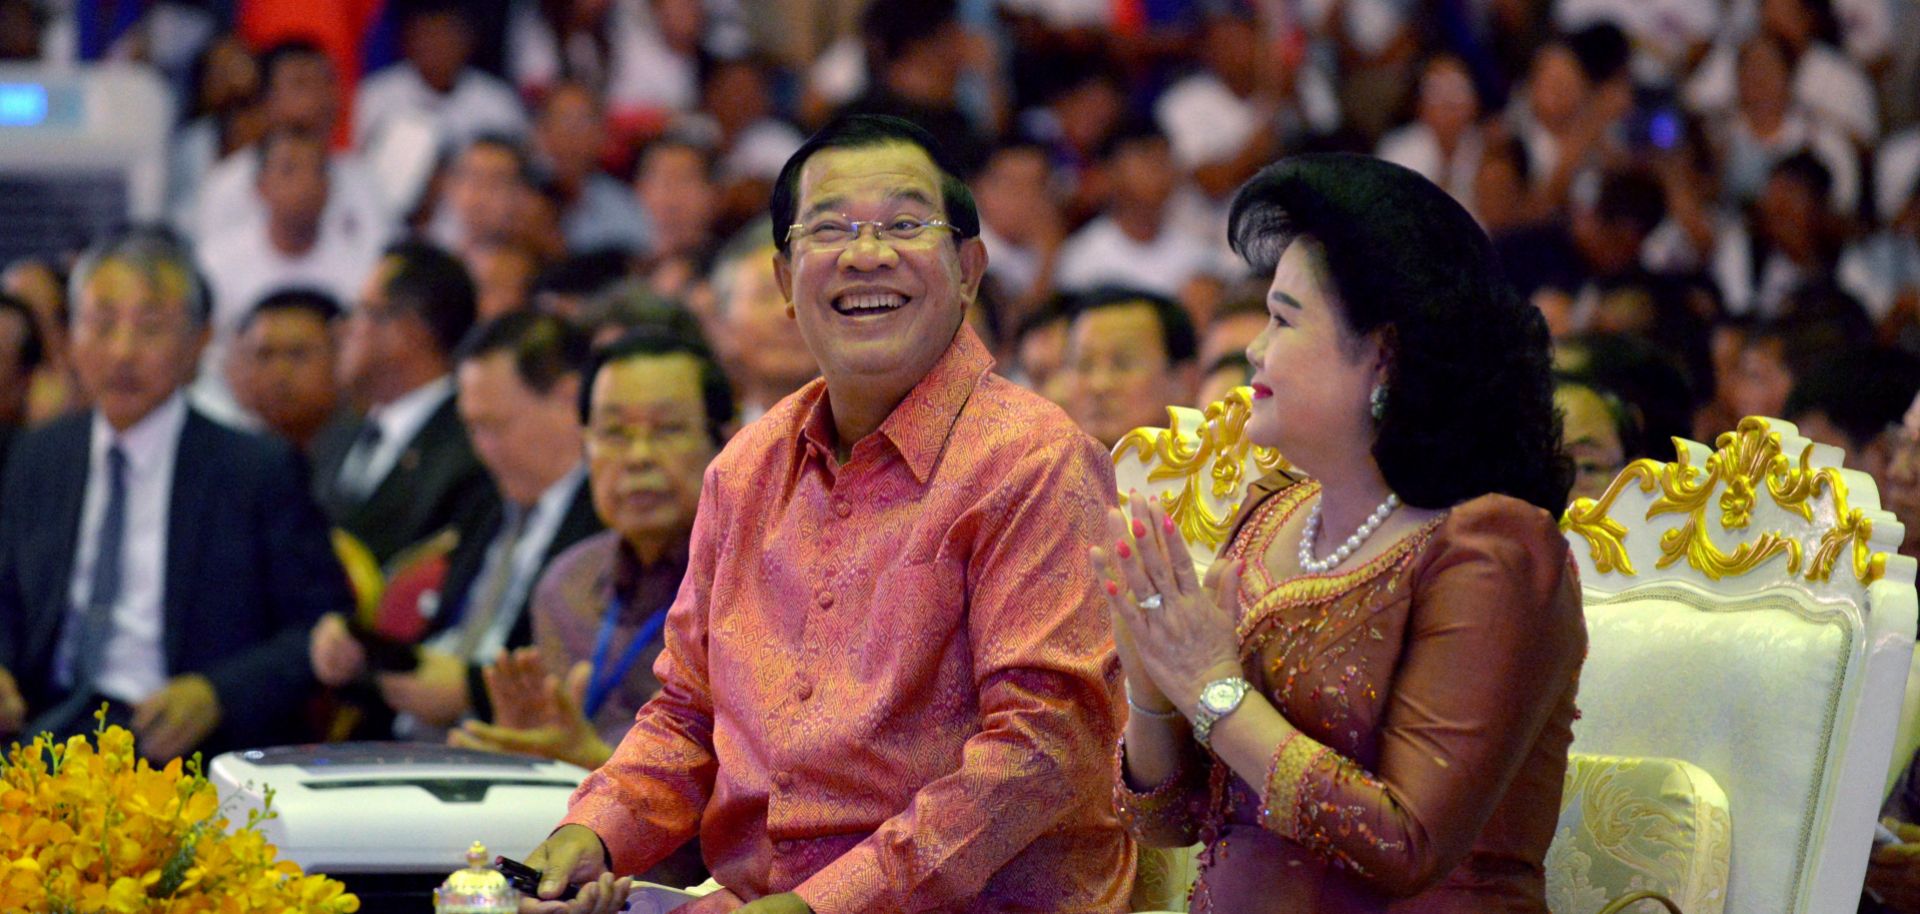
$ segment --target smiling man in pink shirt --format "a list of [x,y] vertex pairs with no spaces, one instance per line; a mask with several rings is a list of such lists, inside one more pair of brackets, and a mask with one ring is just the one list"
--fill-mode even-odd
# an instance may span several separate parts
[[611,760],[581,786],[562,825],[527,861],[544,872],[540,895],[551,899],[564,883],[587,884],[572,905],[528,899],[522,911],[615,911],[625,889],[613,874],[640,872],[696,834],[723,891],[687,911],[801,912],[962,911],[1122,912],[1133,874],[1133,849],[1114,817],[1105,783],[1120,716],[1111,632],[1085,554],[1115,493],[1107,454],[1053,405],[991,373],[992,357],[962,319],[986,269],[973,200],[920,128],[889,117],[850,117],[826,127],[790,158],[772,199],[782,294],[823,375],[738,434],[706,472],[687,575],[666,623],[666,647],[655,669],[664,691],[645,706]]

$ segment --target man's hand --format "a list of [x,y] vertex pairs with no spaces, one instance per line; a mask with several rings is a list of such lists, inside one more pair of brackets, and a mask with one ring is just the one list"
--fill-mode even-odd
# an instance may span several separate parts
[[[520,914],[612,914],[624,907],[631,883],[627,877],[615,879],[606,866],[606,847],[592,830],[578,824],[568,824],[559,828],[523,861],[541,875],[536,897],[521,899]],[[579,894],[570,902],[555,901],[567,885],[582,885]]]
[[174,677],[163,689],[134,706],[131,724],[139,742],[141,754],[158,763],[185,755],[202,742],[220,723],[223,713],[219,700],[209,680],[198,674],[189,673]]
[[1904,843],[1877,847],[1872,854],[1865,884],[1868,890],[1876,895],[1886,907],[1901,914],[1920,914],[1920,825],[1889,821],[1888,825]]
[[532,755],[564,761],[591,770],[603,765],[613,752],[578,708],[592,667],[581,661],[570,671],[565,685],[546,671],[537,648],[523,648],[511,654],[505,654],[482,674],[493,706],[496,725],[470,720],[449,734],[448,744],[460,747]]
[[376,675],[376,683],[386,703],[397,711],[411,714],[428,724],[441,727],[451,727],[471,706],[467,690],[467,666],[459,658],[439,650],[421,649],[419,653],[420,663],[414,671],[406,673],[384,673]]
[[365,648],[349,632],[345,619],[339,613],[327,613],[315,625],[310,634],[309,653],[314,674],[321,683],[331,687],[338,687],[352,681],[363,673],[366,667]]
[[812,914],[811,909],[799,895],[792,893],[784,893],[764,897],[737,909],[737,914]]
[[26,705],[13,677],[5,667],[0,667],[0,737],[19,733],[26,723]]

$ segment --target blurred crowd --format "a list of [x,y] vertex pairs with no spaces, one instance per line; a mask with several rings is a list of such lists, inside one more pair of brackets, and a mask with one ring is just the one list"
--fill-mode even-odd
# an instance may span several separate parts
[[[1920,3],[1904,0],[429,0],[150,2],[0,0],[0,57],[51,62],[126,60],[153,67],[178,93],[165,215],[172,244],[191,253],[208,345],[180,353],[186,401],[223,425],[280,436],[312,467],[304,487],[351,545],[337,548],[363,607],[330,606],[308,646],[317,676],[348,691],[371,670],[408,671],[367,696],[379,722],[315,712],[320,734],[441,728],[488,711],[484,659],[534,640],[523,608],[561,552],[598,534],[631,546],[586,574],[651,588],[633,528],[692,522],[650,520],[595,476],[594,446],[678,433],[689,455],[711,455],[688,431],[711,426],[715,444],[812,379],[816,369],[780,294],[766,209],[772,181],[807,132],[841,111],[897,114],[930,130],[967,173],[989,250],[989,279],[969,319],[1008,376],[1044,394],[1104,444],[1165,419],[1166,406],[1212,403],[1249,377],[1245,348],[1266,323],[1266,285],[1226,248],[1226,203],[1259,167],[1295,150],[1368,152],[1417,170],[1458,198],[1490,234],[1516,291],[1544,311],[1555,337],[1577,496],[1596,496],[1629,459],[1669,456],[1672,435],[1709,441],[1747,415],[1783,416],[1878,479],[1883,502],[1920,532],[1920,170],[1920,42]],[[9,435],[93,407],[85,392],[121,378],[97,344],[115,316],[89,314],[77,257],[91,239],[49,239],[44,256],[7,265],[0,305],[0,426]],[[697,361],[676,387],[696,418],[595,428],[590,353],[637,331],[668,339],[643,350]],[[501,608],[451,629],[431,619],[452,596]],[[432,637],[448,663],[389,648]],[[699,460],[661,491],[697,486]],[[400,593],[420,612],[381,615]]]

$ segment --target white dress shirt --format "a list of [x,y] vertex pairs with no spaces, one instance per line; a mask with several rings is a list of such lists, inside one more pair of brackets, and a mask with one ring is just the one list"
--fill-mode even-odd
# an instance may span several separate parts
[[[99,674],[92,688],[101,694],[133,705],[159,691],[169,679],[164,651],[165,571],[173,480],[180,436],[188,413],[184,397],[179,392],[118,436],[100,414],[93,415],[86,490],[69,593],[68,632],[77,631],[85,616],[109,494],[108,451],[116,442],[125,454],[127,465],[125,520],[120,591],[111,609],[111,631],[106,640]],[[70,676],[71,657],[61,657],[56,665],[63,680]],[[71,649],[71,639],[63,638],[62,652]]]
[[442,149],[458,150],[476,137],[487,134],[524,135],[529,127],[519,97],[504,81],[470,67],[460,73],[451,91],[443,94],[430,87],[412,64],[402,61],[371,75],[361,85],[355,102],[353,139],[356,148],[364,148],[390,118],[424,114],[438,132]]
[[364,458],[351,453],[341,468],[343,474],[362,467],[361,480],[340,480],[351,489],[359,481],[363,497],[375,491],[391,471],[402,454],[437,410],[454,394],[454,384],[451,376],[444,375],[405,394],[391,402],[370,411],[366,419],[380,429],[380,439],[372,454]]
[[[530,510],[509,560],[511,564],[499,604],[499,609],[477,641],[471,655],[462,659],[475,664],[490,664],[505,646],[525,607],[527,596],[543,568],[543,561],[571,505],[586,477],[585,467],[576,467],[542,493]],[[491,579],[501,555],[499,536],[505,533],[504,524],[473,581],[476,588]],[[431,646],[453,653],[463,636],[464,624],[456,624],[438,635]],[[461,611],[470,613],[476,610],[470,604]],[[475,596],[470,589],[467,598]]]

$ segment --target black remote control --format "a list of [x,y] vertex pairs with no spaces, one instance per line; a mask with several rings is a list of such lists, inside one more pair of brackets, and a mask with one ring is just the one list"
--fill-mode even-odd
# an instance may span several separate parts
[[[525,898],[537,899],[541,873],[521,862],[505,856],[495,856],[493,863],[494,868],[503,875],[511,886]],[[580,888],[574,885],[567,885],[557,900],[572,900]]]

